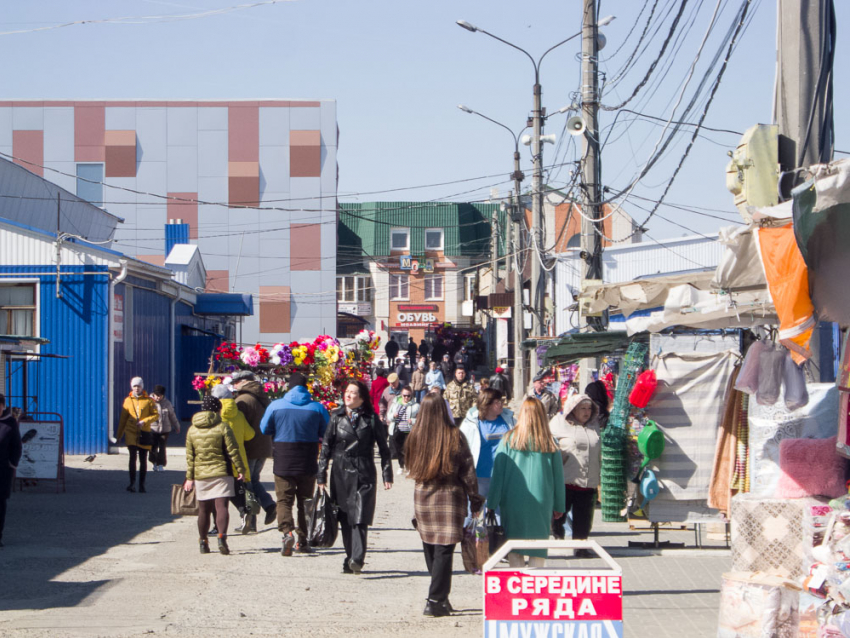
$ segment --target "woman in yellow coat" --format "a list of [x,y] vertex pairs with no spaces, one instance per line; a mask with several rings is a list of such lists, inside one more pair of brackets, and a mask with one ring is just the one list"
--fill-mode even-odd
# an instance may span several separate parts
[[116,439],[120,440],[123,435],[129,451],[129,471],[130,483],[126,490],[132,492],[136,492],[135,484],[136,476],[136,459],[138,455],[139,462],[139,493],[146,493],[145,484],[147,468],[147,456],[152,444],[151,425],[159,419],[158,414],[154,403],[144,390],[144,383],[142,377],[134,377],[131,381],[131,393],[124,401],[120,418]]
[[[246,491],[250,489],[250,483],[251,479],[247,455],[244,443],[254,438],[255,432],[246,419],[244,415],[237,407],[232,392],[229,387],[223,384],[219,384],[212,389],[212,396],[220,400],[222,407],[220,414],[223,422],[230,426],[237,443],[242,463],[245,468],[244,480],[235,482],[236,496],[230,500],[240,513],[242,521],[241,526],[236,530],[246,535],[249,526],[246,525],[246,517],[251,513],[247,511]],[[218,534],[217,525],[210,530],[209,535]],[[233,470],[234,477],[238,475],[235,466]]]

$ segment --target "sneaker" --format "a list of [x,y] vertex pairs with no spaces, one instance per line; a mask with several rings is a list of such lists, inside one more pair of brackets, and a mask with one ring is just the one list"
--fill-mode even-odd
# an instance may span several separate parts
[[234,530],[244,535],[250,531],[250,527],[248,519],[250,515],[242,515],[241,520],[241,525]]
[[219,533],[217,526],[213,526],[208,532],[208,536],[217,536]]
[[576,549],[573,555],[577,558],[596,558],[596,554],[587,549]]
[[283,536],[282,543],[282,550],[281,552],[282,556],[287,557],[291,556],[296,542],[294,535],[290,532]]
[[356,562],[352,559],[348,559],[348,565],[351,571],[355,575],[361,575],[363,565]]
[[264,521],[264,525],[269,526],[276,521],[276,506],[272,506],[266,510],[266,515]]
[[218,541],[219,553],[223,555],[229,555],[230,551],[226,541],[226,537],[222,535],[218,535]]
[[350,568],[348,559],[346,558],[343,563],[343,568],[342,573],[345,574],[352,574],[354,573],[351,568]]
[[430,617],[442,617],[449,616],[450,612],[446,602],[439,602],[428,599],[422,615]]
[[404,468],[399,468],[396,473],[398,476],[403,475],[405,471]]
[[298,541],[295,545],[294,550],[296,553],[305,554],[309,554],[314,553],[315,550],[311,547],[309,545],[306,541]]

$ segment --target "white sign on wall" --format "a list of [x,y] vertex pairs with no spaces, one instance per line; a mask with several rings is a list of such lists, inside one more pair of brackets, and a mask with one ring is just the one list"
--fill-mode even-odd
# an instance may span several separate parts
[[114,294],[113,311],[113,321],[114,325],[113,330],[113,337],[115,342],[123,342],[124,330],[124,298],[123,294]]
[[508,319],[498,319],[496,322],[496,358],[500,360],[509,358],[508,349]]

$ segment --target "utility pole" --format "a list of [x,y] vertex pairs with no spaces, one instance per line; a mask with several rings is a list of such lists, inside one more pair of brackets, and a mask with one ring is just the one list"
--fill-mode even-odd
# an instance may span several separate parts
[[[543,336],[544,298],[545,279],[541,261],[543,254],[543,241],[542,234],[544,225],[543,210],[542,139],[543,114],[541,102],[542,90],[539,80],[539,69],[536,68],[532,117],[532,139],[531,143],[533,164],[531,237],[532,247],[528,257],[531,261],[530,304],[532,309],[531,336]],[[529,374],[533,377],[539,369],[536,353],[530,356]]]
[[[780,135],[780,157],[793,163],[788,168],[800,168],[832,162],[834,152],[833,93],[832,77],[836,32],[836,22],[833,0],[777,0],[777,63],[774,102],[774,119]],[[811,343],[812,361],[817,371],[815,380],[825,382],[834,381],[832,362],[822,360],[820,342],[824,335],[823,331],[814,329]],[[789,152],[783,154],[783,136],[792,142],[793,155]],[[799,185],[801,173],[797,173],[797,180],[793,185]]]
[[[582,140],[582,154],[585,160],[582,169],[583,192],[581,234],[581,254],[585,264],[583,268],[583,280],[601,280],[603,275],[602,270],[602,208],[599,204],[601,189],[601,168],[598,126],[598,31],[596,11],[596,0],[583,0],[581,92],[582,96],[582,115],[585,125],[585,129]],[[597,317],[588,317],[586,322],[596,330],[604,329],[604,322]]]
[[514,358],[513,383],[513,397],[519,400],[525,394],[526,380],[526,372],[525,357],[522,343],[525,337],[524,324],[523,295],[523,270],[519,265],[523,259],[522,246],[522,230],[525,219],[525,211],[521,196],[521,186],[524,176],[520,168],[520,154],[517,146],[514,155],[514,172],[511,177],[514,181],[514,196],[512,210],[512,215],[515,241],[513,247],[513,255],[509,259],[516,259],[517,267],[514,271],[514,304],[512,314],[513,318]]

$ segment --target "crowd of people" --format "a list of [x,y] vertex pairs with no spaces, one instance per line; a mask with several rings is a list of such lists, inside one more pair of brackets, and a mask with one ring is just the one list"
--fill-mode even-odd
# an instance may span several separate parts
[[[307,540],[309,504],[319,490],[327,490],[336,511],[345,553],[342,569],[345,574],[361,574],[366,563],[368,529],[374,521],[378,488],[392,489],[395,474],[415,481],[413,523],[421,537],[425,563],[431,578],[424,614],[441,617],[453,612],[449,599],[454,551],[468,525],[476,523],[485,511],[501,523],[508,539],[565,538],[569,522],[572,539],[586,539],[590,533],[601,474],[600,432],[607,416],[608,398],[604,383],[591,383],[585,391],[556,394],[550,389],[551,371],[543,370],[531,381],[515,415],[507,406],[512,397],[510,379],[502,367],[476,384],[466,348],[434,360],[427,344],[409,346],[409,365],[396,357],[399,345],[391,340],[368,382],[351,380],[343,387],[343,405],[331,413],[308,392],[308,379],[300,373],[291,374],[285,396],[270,403],[256,376],[247,370],[234,374],[230,385],[217,385],[194,416],[186,437],[187,469],[184,490],[194,491],[199,507],[198,525],[200,553],[209,553],[209,536],[217,537],[219,553],[228,554],[229,504],[234,504],[242,519],[236,531],[242,534],[256,532],[261,511],[266,527],[277,521],[283,556],[316,551]],[[135,377],[123,406],[118,433],[130,450],[128,491],[144,491],[148,455],[156,470],[166,467],[165,442],[180,426],[161,385],[148,397],[142,378]],[[547,552],[530,550],[507,555],[511,567],[543,567]],[[260,475],[268,458],[272,458],[275,499],[264,489]],[[380,459],[380,478],[375,460],[376,448]]]

